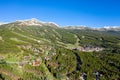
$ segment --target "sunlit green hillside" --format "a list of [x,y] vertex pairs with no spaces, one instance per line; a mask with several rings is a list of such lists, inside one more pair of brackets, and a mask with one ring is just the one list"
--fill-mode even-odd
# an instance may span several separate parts
[[[87,76],[87,80],[94,80],[96,77],[95,72],[99,72],[101,80],[119,80],[120,78],[120,59],[119,61],[120,55],[120,32],[118,31],[101,31],[93,30],[85,29],[87,30],[70,29],[66,29],[58,27],[52,24],[50,25],[41,25],[43,26],[35,25],[27,25],[29,26],[23,25],[19,25],[18,21],[13,23],[5,24],[0,26],[0,80],[81,80],[82,75],[84,72]],[[98,48],[98,51],[93,50]],[[81,49],[86,49],[82,51]],[[94,49],[92,50],[89,49]]]

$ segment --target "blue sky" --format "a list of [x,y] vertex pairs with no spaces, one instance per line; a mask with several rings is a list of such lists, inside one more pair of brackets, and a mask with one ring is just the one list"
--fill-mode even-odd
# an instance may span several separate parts
[[73,25],[83,25],[91,27],[95,27],[112,26],[120,26],[120,0],[0,0],[0,22],[10,22],[12,21],[25,19],[36,18],[42,21],[45,21],[54,22],[62,26]]

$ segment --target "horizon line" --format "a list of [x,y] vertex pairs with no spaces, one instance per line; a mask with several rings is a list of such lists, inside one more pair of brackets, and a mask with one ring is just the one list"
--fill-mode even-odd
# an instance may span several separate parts
[[59,24],[55,22],[47,21],[43,21],[37,18],[28,18],[30,19],[26,18],[28,19],[21,19],[9,21],[3,22],[5,21],[0,21],[0,25],[5,24],[13,23],[14,22],[19,21],[23,21],[34,20],[38,20],[39,22],[46,23],[53,23],[59,26],[60,27],[82,27],[95,28],[119,28],[120,26],[120,25],[112,25],[114,26],[110,25],[106,25],[99,27],[101,26],[96,27],[84,25],[65,25],[63,26],[62,24],[62,26]]

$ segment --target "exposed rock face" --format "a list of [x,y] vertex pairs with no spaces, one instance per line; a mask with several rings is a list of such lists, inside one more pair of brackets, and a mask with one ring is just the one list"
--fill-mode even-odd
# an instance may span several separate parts
[[15,22],[22,26],[26,25],[27,26],[47,26],[58,27],[60,26],[53,22],[44,22],[37,20],[39,19],[31,18],[33,19],[23,20],[18,20]]
[[43,25],[40,21],[34,18],[33,19],[27,20],[21,20],[15,21],[19,23],[19,25],[24,25],[33,26],[31,25],[42,26]]

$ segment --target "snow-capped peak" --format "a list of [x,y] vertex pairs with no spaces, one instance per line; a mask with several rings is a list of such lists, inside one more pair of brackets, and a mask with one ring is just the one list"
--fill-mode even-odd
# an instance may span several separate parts
[[54,22],[44,22],[45,25],[56,27],[61,27],[59,25]]
[[117,28],[119,28],[120,26],[104,26],[105,29]]
[[53,22],[44,22],[39,20],[35,18],[31,18],[33,19],[21,20],[20,20],[15,21],[19,23],[19,25],[24,25],[33,26],[33,25],[37,26],[41,26],[45,25],[48,26],[58,27],[60,26]]
[[35,18],[31,18],[33,19],[30,19],[30,21],[37,22],[41,22],[37,19]]
[[41,23],[38,19],[34,18],[31,18],[33,19],[21,20],[19,20],[15,21],[21,23],[18,25],[33,25],[42,26],[42,21]]
[[35,18],[31,18],[33,19],[29,19],[21,20],[15,20],[18,22],[23,22],[28,21],[35,22],[39,22],[39,20]]

